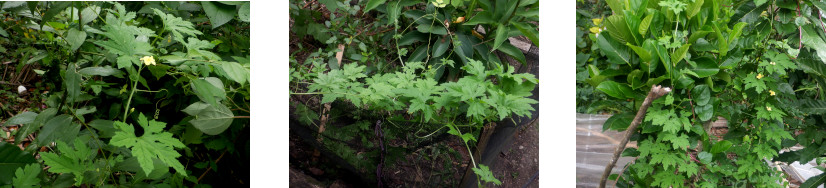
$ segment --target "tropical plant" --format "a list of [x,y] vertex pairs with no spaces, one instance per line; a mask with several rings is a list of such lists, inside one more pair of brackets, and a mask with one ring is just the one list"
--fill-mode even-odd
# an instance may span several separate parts
[[[55,89],[43,95],[44,108],[29,109],[6,120],[4,126],[17,125],[21,128],[12,131],[14,144],[24,144],[23,154],[14,154],[15,158],[0,159],[4,165],[12,160],[15,166],[1,169],[9,171],[0,176],[0,185],[27,186],[189,186],[219,182],[202,178],[230,174],[219,170],[219,166],[227,169],[248,166],[249,152],[249,38],[249,2],[4,2],[2,10],[5,22],[0,23],[0,44],[7,50],[13,49],[22,61],[17,66],[36,64],[43,70],[34,70],[43,77],[44,82],[54,82]],[[247,174],[232,174],[230,182],[242,184],[249,181]],[[12,144],[0,143],[1,150],[16,153]],[[32,140],[27,139],[28,135],[35,135]]]

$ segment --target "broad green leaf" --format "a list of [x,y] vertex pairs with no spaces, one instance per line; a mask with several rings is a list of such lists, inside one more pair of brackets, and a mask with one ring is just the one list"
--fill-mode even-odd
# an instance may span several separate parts
[[[246,22],[250,22],[250,3],[252,2],[246,2],[245,4],[241,5],[241,6],[238,11],[239,11],[238,14],[240,20]],[[363,11],[366,12],[368,11]]]
[[86,76],[114,76],[119,78],[123,78],[123,72],[119,70],[107,65],[108,66],[100,67],[87,67],[80,70],[77,72],[79,73]]
[[58,2],[52,2],[51,4],[43,15],[42,17],[42,21],[51,21],[51,18],[60,13],[71,5],[71,2],[67,1],[62,1]]
[[706,85],[697,85],[691,90],[691,94],[694,101],[695,101],[695,105],[700,105],[700,106],[704,105],[709,104],[710,98],[711,96],[709,87]]
[[826,173],[824,173],[808,178],[804,183],[800,185],[800,188],[815,188],[826,183]]
[[619,0],[606,0],[605,2],[608,4],[611,9],[615,14],[622,15],[625,9],[625,1]]
[[735,39],[739,38],[739,37],[741,34],[743,29],[747,24],[744,22],[740,22],[734,25],[736,26],[733,27],[731,32],[727,41],[730,43],[733,43]]
[[0,174],[6,174],[0,177],[0,184],[13,184],[13,176],[10,175],[15,173],[16,169],[24,167],[29,164],[36,164],[37,161],[33,155],[27,152],[22,151],[18,146],[4,142],[0,142]]
[[[222,100],[226,95],[225,91],[223,87],[218,87],[212,83],[206,80],[206,79],[196,79],[191,81],[191,85],[193,90],[198,97],[203,101],[214,106],[218,106],[218,102]],[[213,76],[209,78],[214,78]],[[219,82],[220,84],[220,79]]]
[[418,62],[423,60],[428,57],[427,56],[428,54],[427,55],[428,46],[423,45],[418,47],[417,47],[415,51],[408,57],[407,62]]
[[416,31],[412,31],[405,34],[398,40],[398,44],[399,46],[403,46],[412,44],[416,42],[427,41],[428,37],[428,35],[420,32]]
[[614,64],[626,64],[630,66],[630,50],[626,47],[615,41],[610,38],[610,36],[602,34],[604,35],[599,35],[598,40],[597,38],[597,43],[601,51],[608,56],[609,60]]
[[98,18],[102,8],[94,5],[90,5],[90,6],[84,8],[81,12],[81,22],[84,26],[85,25],[93,21]]
[[639,34],[645,36],[648,30],[654,16],[653,14],[650,14],[644,18],[641,22],[638,29]]
[[25,112],[18,114],[8,119],[3,125],[4,126],[14,125],[23,124],[27,124],[32,123],[37,115],[37,113],[31,112]]
[[610,96],[620,99],[634,98],[633,90],[626,84],[623,84],[612,81],[604,81],[597,86],[597,89],[605,93]]
[[429,23],[427,24],[420,24],[417,26],[417,30],[420,32],[425,33],[431,33],[437,35],[446,35],[448,34],[446,29],[440,24],[436,23]]
[[711,31],[698,31],[693,33],[692,33],[689,38],[688,43],[690,44],[694,44],[697,40],[706,36],[708,34],[713,32]]
[[58,111],[54,108],[49,108],[44,110],[34,118],[34,120],[19,129],[18,130],[16,135],[15,144],[19,144],[30,134],[40,130],[41,127],[45,124],[47,120],[51,119]]
[[449,47],[451,42],[450,39],[446,38],[442,38],[444,39],[438,40],[435,42],[432,54],[432,57],[440,57],[447,51]]
[[603,131],[609,130],[623,131],[627,129],[634,117],[634,114],[630,112],[620,114],[616,114],[612,116],[605,121],[603,125]]
[[98,130],[98,134],[100,135],[100,138],[109,138],[113,136],[117,130],[117,129],[114,128],[114,121],[109,120],[97,119],[88,123],[88,125]]
[[507,39],[508,27],[502,24],[499,24],[497,28],[495,34],[496,32],[495,37],[492,49],[491,48],[491,52],[499,48],[505,41]]
[[692,44],[685,44],[671,54],[671,62],[674,63],[679,63],[684,58],[687,51],[688,51],[689,47]]
[[826,62],[826,42],[824,42],[822,38],[818,35],[816,31],[812,30],[811,27],[804,27],[803,31],[802,42],[806,47],[813,49],[817,52],[817,56],[820,58],[821,62]]
[[43,59],[50,55],[48,53],[44,51],[39,51],[38,54],[33,57],[27,60],[25,64],[31,64]]
[[726,151],[727,150],[732,146],[732,142],[726,140],[722,140],[722,141],[715,143],[712,147],[710,151],[713,154],[715,154]]
[[698,75],[699,78],[702,78],[714,75],[718,73],[719,69],[717,63],[715,63],[713,59],[705,57],[703,57],[695,60],[696,64],[697,63],[696,67],[689,69]]
[[76,71],[76,65],[74,64],[70,64],[69,68],[65,71],[64,83],[66,87],[66,91],[68,92],[68,98],[73,100],[68,100],[70,101],[74,101],[81,93],[81,86],[82,82],[81,77]]
[[192,116],[195,116],[195,119],[188,121],[196,128],[207,134],[212,135],[216,135],[221,133],[227,129],[231,124],[233,120],[234,116],[231,111],[227,107],[223,105],[215,106],[200,102],[197,102],[192,104],[183,110],[181,110]]
[[647,50],[637,46],[627,43],[625,44],[632,49],[640,58],[643,62],[649,62],[651,59],[651,55]]
[[702,153],[701,151],[698,155],[699,160],[704,164],[710,164],[712,162],[713,156],[712,154],[704,151]]
[[689,3],[686,7],[686,16],[689,20],[693,17],[699,13],[704,3],[704,0],[694,0],[693,2]]
[[382,4],[385,4],[386,0],[369,0],[363,11],[365,13],[366,13]]
[[150,121],[141,113],[138,118],[138,123],[144,130],[144,134],[136,138],[134,127],[132,125],[121,122],[114,122],[115,128],[119,130],[110,140],[109,144],[115,146],[121,146],[130,149],[132,156],[137,157],[140,166],[144,171],[145,175],[149,176],[149,174],[155,168],[153,160],[158,159],[165,164],[174,168],[177,173],[186,176],[186,172],[183,165],[175,158],[182,156],[174,149],[187,147],[177,139],[173,137],[173,133],[163,131],[167,124],[163,122],[158,122],[154,120]]
[[70,46],[71,51],[76,51],[84,42],[87,36],[86,32],[77,30],[74,28],[72,28],[68,31],[66,39]]
[[526,64],[526,59],[522,51],[511,44],[509,43],[503,43],[498,50],[512,57],[519,62],[524,65]]
[[535,46],[539,47],[538,31],[532,26],[528,24],[525,23],[515,22],[510,23],[516,28],[526,37],[532,41]]
[[663,65],[664,69],[665,68],[667,75],[672,75],[672,70],[673,64],[671,63],[671,59],[669,55],[668,54],[667,50],[664,46],[660,45],[655,45],[656,53],[658,56]]
[[711,119],[713,117],[714,111],[713,105],[709,104],[707,105],[699,105],[695,107],[695,113],[697,113],[698,117],[701,121],[707,121]]
[[41,181],[38,177],[42,170],[41,169],[39,163],[32,163],[27,165],[23,168],[18,168],[15,172],[15,177],[12,185],[15,187],[39,187]]
[[617,40],[620,44],[629,43],[635,44],[636,42],[631,32],[626,23],[626,18],[620,15],[615,14],[608,17],[604,22],[607,30],[612,37]]
[[466,22],[462,25],[468,25],[487,24],[491,24],[496,23],[489,11],[484,11],[476,14],[476,15],[472,17]]
[[228,77],[234,81],[235,81],[241,84],[245,84],[248,79],[249,81],[249,74],[250,70],[241,66],[239,63],[233,62],[222,62],[221,65],[222,69],[226,72]]
[[62,114],[55,117],[46,122],[42,129],[37,136],[36,141],[38,145],[45,146],[51,143],[59,140],[65,142],[74,140],[78,133],[80,129],[80,125],[72,123],[72,117],[67,114]]
[[[203,8],[211,23],[213,29],[214,29],[230,21],[234,18],[236,13],[235,6],[227,5],[215,2],[206,1],[202,1],[201,4]],[[330,8],[332,7],[327,7]]]

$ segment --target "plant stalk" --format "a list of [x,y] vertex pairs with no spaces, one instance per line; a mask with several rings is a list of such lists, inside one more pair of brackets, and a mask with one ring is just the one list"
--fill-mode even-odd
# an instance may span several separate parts
[[654,100],[655,100],[672,91],[667,87],[662,87],[658,85],[654,85],[650,91],[640,107],[640,108],[635,117],[628,128],[627,128],[625,136],[621,140],[614,152],[613,156],[609,163],[606,167],[604,172],[600,180],[600,188],[605,188],[606,181],[617,161],[617,160],[628,142],[630,137],[635,133],[638,126],[642,121],[648,108]]

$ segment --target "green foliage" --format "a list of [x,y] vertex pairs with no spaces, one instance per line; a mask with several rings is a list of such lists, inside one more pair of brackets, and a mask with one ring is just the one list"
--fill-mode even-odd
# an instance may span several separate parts
[[12,186],[17,187],[36,187],[40,186],[40,179],[37,177],[41,174],[42,170],[38,164],[34,163],[26,165],[24,168],[19,168],[15,171],[15,175]]
[[[779,173],[766,165],[765,160],[807,162],[824,152],[819,147],[824,140],[815,134],[823,129],[816,124],[823,118],[821,99],[825,73],[823,53],[825,49],[817,14],[823,4],[815,1],[786,2],[780,1],[754,1],[730,2],[711,0],[684,0],[638,1],[611,0],[602,5],[577,4],[577,110],[610,105],[627,107],[602,109],[616,114],[602,127],[612,130],[626,130],[628,116],[635,113],[649,88],[654,84],[672,88],[671,93],[653,102],[633,139],[639,142],[638,159],[618,178],[623,186],[685,187],[750,186],[779,187]],[[707,125],[718,117],[723,117],[729,122],[727,135],[717,142]],[[782,149],[799,144],[807,149],[779,154]],[[808,185],[816,186],[824,182],[813,179]],[[607,13],[597,12],[610,9]]]
[[[195,4],[191,2],[29,2],[0,10],[3,14],[0,50],[6,52],[2,59],[19,59],[18,72],[26,65],[37,68],[38,80],[32,98],[38,107],[27,108],[7,121],[7,125],[21,125],[14,135],[15,145],[23,143],[23,152],[16,146],[0,142],[0,153],[6,152],[10,158],[0,159],[8,168],[0,167],[0,186],[11,185],[18,187],[39,186],[118,187],[163,186],[180,187],[217,183],[218,169],[231,171],[250,164],[242,160],[215,164],[204,180],[198,181],[198,176],[207,170],[184,165],[190,162],[213,162],[220,156],[241,159],[248,158],[248,140],[238,139],[248,134],[250,89],[249,78],[249,2],[208,2]],[[249,182],[247,177],[222,178],[221,183]],[[30,153],[39,153],[43,160],[40,164]],[[177,173],[169,173],[169,167],[174,168]],[[125,123],[135,118],[137,123]]]
[[163,122],[158,122],[154,120],[150,121],[142,114],[140,114],[137,122],[142,127],[145,132],[142,136],[136,136],[134,128],[131,124],[127,124],[122,122],[114,122],[115,128],[121,131],[115,133],[110,142],[111,145],[125,147],[131,149],[131,154],[137,158],[140,165],[146,175],[148,175],[154,169],[153,160],[158,159],[165,164],[175,169],[179,174],[186,175],[184,167],[176,158],[182,156],[173,148],[182,148],[187,147],[177,139],[172,137],[172,134],[168,132],[161,132],[167,124]]
[[[27,165],[37,162],[35,158],[30,153],[21,151],[17,146],[3,142],[0,142],[0,173],[7,174],[14,174],[17,168],[23,168]],[[5,184],[12,184],[13,180],[13,176],[9,175],[10,176],[0,176],[0,183]]]
[[478,168],[476,167],[472,168],[473,172],[478,176],[479,176],[479,179],[487,183],[490,182],[494,183],[496,185],[502,185],[501,181],[494,177],[493,173],[490,170],[488,166],[481,164],[480,163]]
[[83,141],[78,138],[76,138],[73,143],[74,148],[69,147],[67,143],[59,140],[57,142],[58,149],[61,153],[60,155],[53,153],[41,153],[41,157],[46,165],[51,166],[47,171],[54,173],[72,173],[75,177],[75,181],[74,185],[80,185],[83,181],[85,172],[89,170],[90,158],[94,158],[94,154],[90,148],[89,149]]

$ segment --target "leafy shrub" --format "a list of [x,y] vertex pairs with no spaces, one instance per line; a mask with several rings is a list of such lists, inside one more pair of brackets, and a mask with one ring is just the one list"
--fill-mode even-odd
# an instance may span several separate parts
[[[56,89],[44,95],[46,108],[19,114],[6,121],[4,125],[23,124],[15,134],[15,144],[19,144],[30,134],[35,133],[35,139],[25,147],[25,152],[38,154],[41,158],[37,160],[31,155],[24,155],[28,160],[16,170],[14,176],[0,176],[0,185],[114,186],[189,186],[199,183],[218,183],[210,180],[200,181],[208,172],[226,174],[218,170],[218,161],[222,158],[238,159],[224,168],[248,167],[249,151],[248,129],[249,107],[249,2],[128,2],[124,3],[96,2],[4,2],[2,10],[5,16],[0,32],[2,44],[6,50],[13,49],[20,59],[29,59],[18,65],[36,63],[44,69],[39,72],[47,82],[55,82]],[[248,177],[239,177],[229,179],[234,183],[249,182]],[[45,173],[38,170],[47,165]],[[7,144],[0,148],[15,147]]]
[[[620,0],[607,0],[606,4],[613,14],[601,20],[602,27],[596,26],[592,40],[603,56],[596,56],[593,62],[581,64],[587,67],[588,76],[578,80],[588,84],[579,87],[592,87],[616,101],[632,101],[633,108],[623,109],[605,123],[604,129],[625,130],[627,126],[651,85],[660,84],[674,88],[673,92],[653,103],[641,125],[631,139],[639,144],[639,149],[629,148],[623,152],[623,156],[637,157],[618,178],[620,187],[651,185],[659,187],[705,187],[728,186],[783,187],[785,183],[781,172],[769,166],[766,161],[806,163],[821,156],[819,133],[823,129],[816,125],[822,121],[822,113],[818,108],[822,106],[822,63],[826,61],[826,56],[821,55],[823,41],[819,16],[823,3],[812,1],[781,1],[669,0],[654,1]],[[728,132],[721,140],[712,135],[710,124],[719,116],[728,120]],[[801,186],[824,184],[823,178],[812,178]],[[784,149],[798,144],[806,149],[779,153]]]
[[[296,39],[291,48],[290,65],[290,91],[292,108],[301,123],[319,126],[320,132],[333,131],[322,127],[327,118],[324,114],[347,116],[357,121],[384,119],[427,125],[419,129],[439,132],[446,128],[447,133],[460,137],[470,152],[470,141],[475,142],[484,124],[493,121],[504,121],[511,116],[530,116],[537,101],[529,98],[538,81],[533,74],[515,74],[515,68],[509,64],[509,57],[525,65],[525,55],[509,42],[509,37],[526,37],[538,46],[538,1],[492,1],[486,0],[428,1],[406,0],[395,1],[373,0],[356,2],[325,0],[316,2],[290,1],[291,40]],[[497,182],[486,166],[477,167],[473,160],[474,170],[485,182]],[[364,130],[337,128],[339,132],[331,134],[342,134],[351,139],[358,134],[371,134]],[[367,155],[341,156],[346,160],[379,157]],[[395,132],[404,132],[405,128],[387,128],[390,136],[399,136]],[[353,150],[335,142],[335,152]],[[339,110],[328,108],[339,101],[346,102]],[[323,137],[328,133],[318,133]]]

